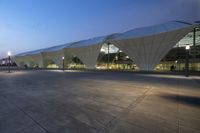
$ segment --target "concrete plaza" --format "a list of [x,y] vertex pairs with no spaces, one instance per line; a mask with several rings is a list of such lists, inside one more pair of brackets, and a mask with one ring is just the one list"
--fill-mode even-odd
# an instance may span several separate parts
[[21,71],[23,70],[10,73],[4,71],[0,71],[0,133],[97,133],[183,133],[200,133],[200,78],[196,76],[187,78],[183,76],[158,74],[145,74],[122,72],[108,72],[86,71],[67,71],[63,72],[58,70],[46,71],[48,70],[28,71]]

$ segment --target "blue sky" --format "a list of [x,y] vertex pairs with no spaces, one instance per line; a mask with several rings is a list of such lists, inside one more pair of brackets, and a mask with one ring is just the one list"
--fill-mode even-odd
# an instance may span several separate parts
[[77,41],[97,36],[106,35],[111,33],[122,32],[135,28],[145,26],[157,24],[173,20],[191,21],[200,20],[200,0],[0,0],[0,58],[6,56],[7,51],[11,51],[13,54],[52,46],[70,42]]

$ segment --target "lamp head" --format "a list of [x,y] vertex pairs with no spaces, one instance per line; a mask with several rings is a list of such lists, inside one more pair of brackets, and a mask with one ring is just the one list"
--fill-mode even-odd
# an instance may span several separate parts
[[190,45],[186,45],[185,49],[188,50],[190,49]]
[[8,56],[11,56],[11,52],[9,50],[7,53]]
[[63,55],[62,59],[64,60],[65,58]]

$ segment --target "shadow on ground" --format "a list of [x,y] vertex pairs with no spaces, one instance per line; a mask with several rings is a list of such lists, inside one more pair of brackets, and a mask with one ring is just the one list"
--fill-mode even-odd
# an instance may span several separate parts
[[200,107],[200,97],[192,96],[183,95],[171,94],[164,94],[166,95],[162,95],[160,96],[164,98],[178,103],[185,104],[193,106]]

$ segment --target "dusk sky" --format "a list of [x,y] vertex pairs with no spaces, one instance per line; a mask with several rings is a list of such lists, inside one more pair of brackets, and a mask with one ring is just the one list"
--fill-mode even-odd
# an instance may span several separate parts
[[62,44],[69,42],[77,41],[90,38],[97,36],[108,35],[106,34],[123,32],[134,28],[153,25],[173,20],[179,20],[189,22],[200,20],[200,0],[0,0],[0,58],[5,57],[7,52],[10,51],[14,54]]

